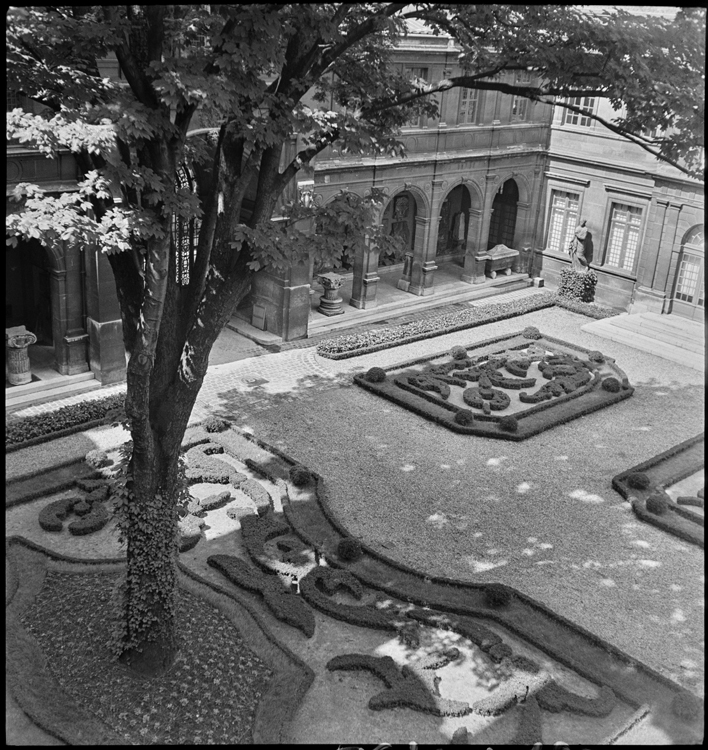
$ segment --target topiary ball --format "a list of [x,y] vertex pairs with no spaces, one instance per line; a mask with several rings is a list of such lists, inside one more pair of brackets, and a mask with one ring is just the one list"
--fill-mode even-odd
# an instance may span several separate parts
[[523,329],[522,334],[523,337],[529,339],[541,339],[542,335],[539,330],[539,329],[534,326],[528,326]]
[[289,473],[290,482],[297,487],[303,487],[309,484],[312,478],[312,476],[306,467],[299,465],[295,465],[290,468]]
[[662,515],[668,510],[668,502],[665,496],[660,493],[656,493],[647,498],[646,509],[650,512],[656,515]]
[[618,379],[613,377],[609,377],[602,381],[602,385],[603,389],[611,393],[616,393],[620,391],[621,385]]
[[367,372],[365,377],[368,382],[377,383],[382,382],[386,380],[386,372],[383,368],[377,367],[371,367]]
[[467,351],[464,347],[460,346],[455,346],[451,349],[450,353],[453,359],[457,360],[461,360],[467,358]]
[[350,537],[347,537],[340,540],[337,546],[337,555],[342,561],[352,562],[360,558],[362,554],[362,549],[358,540]]
[[498,423],[500,428],[501,429],[508,432],[518,432],[518,422],[517,418],[512,415],[506,415],[500,419]]
[[500,584],[491,584],[485,587],[485,601],[488,606],[493,607],[502,607],[508,605],[511,598],[511,594],[507,588]]
[[224,420],[216,417],[210,417],[204,422],[203,426],[206,432],[211,433],[223,432],[225,430],[229,427],[229,423]]
[[99,469],[112,464],[113,462],[104,451],[96,449],[88,452],[85,457],[86,463],[93,469]]
[[593,362],[602,363],[605,361],[604,355],[599,351],[595,350],[588,353],[588,359]]
[[454,417],[454,421],[459,424],[463,426],[467,426],[471,425],[474,421],[474,415],[472,411],[467,409],[461,409],[456,412]]
[[650,481],[649,477],[645,474],[640,472],[633,472],[627,476],[626,481],[629,487],[636,489],[647,489],[650,485]]
[[694,721],[702,712],[701,701],[691,693],[685,692],[681,692],[676,695],[672,702],[672,712],[678,717],[687,721]]

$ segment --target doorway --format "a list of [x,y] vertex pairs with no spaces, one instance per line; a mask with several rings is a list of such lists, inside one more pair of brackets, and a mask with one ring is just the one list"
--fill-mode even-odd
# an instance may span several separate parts
[[517,185],[513,179],[508,179],[494,197],[487,247],[487,251],[500,243],[512,248],[515,234],[519,193]]
[[679,316],[698,321],[703,319],[705,314],[704,297],[704,225],[699,225],[688,232],[682,243],[673,285],[670,312]]

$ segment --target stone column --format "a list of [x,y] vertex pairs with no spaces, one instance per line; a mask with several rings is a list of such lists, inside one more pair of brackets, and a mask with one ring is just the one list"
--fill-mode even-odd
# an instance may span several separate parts
[[[650,223],[645,234],[645,241],[642,247],[637,272],[637,280],[629,313],[654,312],[659,314],[663,311],[666,293],[663,289],[665,282],[661,284],[659,289],[653,289],[658,268],[663,235],[668,212],[669,202],[664,200],[657,200],[655,205],[656,215],[650,217]],[[672,248],[668,246],[666,254],[670,260]]]
[[488,256],[486,250],[494,198],[496,192],[494,185],[496,178],[496,174],[487,174],[485,178],[486,182],[483,208],[481,213],[474,209],[470,209],[470,215],[481,220],[477,221],[477,231],[474,236],[474,245],[470,248],[470,239],[468,235],[468,250],[466,254],[463,272],[460,280],[472,284],[480,284],[486,282],[485,267]]
[[677,234],[680,213],[684,204],[675,204],[668,202],[664,226],[661,239],[660,251],[652,286],[654,290],[664,292],[666,297],[671,295],[671,287],[676,269],[672,267],[673,263],[678,257],[678,253],[674,252],[676,248]]
[[331,316],[343,314],[342,300],[339,296],[339,290],[343,283],[343,277],[333,272],[318,275],[317,279],[322,285],[324,289],[324,293],[321,297],[317,311],[327,316]]
[[89,365],[96,379],[104,385],[122,382],[126,377],[126,356],[123,338],[122,322],[112,269],[106,256],[97,250],[89,249],[85,251],[86,285],[86,326],[88,333]]
[[294,264],[289,268],[276,271],[265,268],[254,275],[251,295],[254,304],[262,305],[265,309],[266,330],[288,341],[307,337],[310,308],[310,289],[309,262]]
[[419,296],[427,296],[433,294],[434,273],[437,268],[435,261],[435,244],[429,242],[430,219],[417,216],[415,220],[416,226],[416,231],[414,247],[413,266],[409,291]]
[[66,329],[62,339],[62,357],[58,359],[59,369],[62,374],[71,375],[86,372],[90,369],[87,358],[87,350],[89,338],[85,328],[83,299],[85,295],[82,282],[82,267],[83,263],[82,252],[78,247],[68,245],[65,249],[66,277],[66,290],[65,317]]
[[370,247],[370,239],[367,235],[364,243],[364,247],[357,252],[354,263],[352,293],[349,304],[360,309],[374,308],[377,304],[377,285],[380,278],[378,274],[378,263],[379,253]]

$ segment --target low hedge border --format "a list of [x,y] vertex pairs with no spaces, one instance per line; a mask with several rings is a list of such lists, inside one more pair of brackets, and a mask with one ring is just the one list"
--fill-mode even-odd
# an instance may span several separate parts
[[[704,432],[680,443],[659,454],[612,477],[612,486],[622,497],[631,502],[633,511],[638,518],[701,548],[704,548],[704,519],[670,500],[667,507],[669,512],[658,515],[647,510],[646,505],[648,498],[657,491],[676,483],[704,467]],[[641,473],[647,473],[650,479],[648,486],[641,488],[631,486],[629,476]]]
[[[265,648],[268,654],[267,661],[273,663],[274,674],[258,707],[253,734],[253,744],[280,744],[288,742],[290,722],[316,675],[304,661],[273,636],[264,621],[261,612],[247,599],[200,576],[178,561],[179,572],[184,576],[179,585],[210,602],[237,625],[242,634],[249,635],[250,647],[254,637],[259,645],[258,655]],[[46,660],[36,648],[28,674],[26,659],[15,665],[11,659],[8,672],[15,671],[10,681],[11,692],[33,723],[55,738],[68,744],[105,744],[111,741],[102,728],[96,733],[86,732],[81,735],[76,732],[77,723],[72,701],[67,697],[66,708],[52,718],[44,712],[39,717],[34,710],[42,698],[42,692],[48,685],[42,666]],[[15,547],[25,548],[57,561],[81,565],[107,566],[125,563],[124,559],[90,560],[71,558],[54,553],[21,537],[10,537],[6,541],[12,576],[19,583],[19,572],[14,557]],[[8,638],[22,637],[23,630],[17,616],[8,618]],[[14,603],[16,588],[6,596],[6,606]],[[41,689],[37,692],[28,693],[28,679]],[[232,613],[234,607],[241,608],[245,614],[236,616]],[[121,742],[121,738],[113,737],[112,743]],[[59,722],[51,721],[59,717]]]
[[470,713],[470,706],[465,702],[457,701],[440,697],[436,690],[434,677],[430,670],[412,668],[406,665],[400,669],[390,656],[377,657],[364,654],[352,653],[333,657],[326,665],[327,671],[346,670],[368,670],[385,683],[387,690],[372,696],[367,705],[372,710],[381,710],[389,708],[405,707],[439,716],[463,716]]
[[[585,658],[579,658],[575,649],[549,648],[549,642],[530,637],[527,624],[517,626],[507,613],[483,606],[484,585],[460,581],[439,576],[429,577],[414,569],[385,555],[378,550],[362,543],[362,548],[371,559],[379,561],[394,571],[399,571],[420,581],[416,595],[405,595],[391,583],[384,583],[376,576],[372,577],[371,563],[364,560],[359,563],[347,565],[347,569],[367,585],[394,597],[401,598],[421,606],[436,606],[426,596],[424,588],[429,585],[441,585],[452,592],[443,608],[447,612],[465,616],[486,617],[497,622],[526,641],[530,642],[548,656],[575,671],[586,679],[600,686],[606,678],[603,672],[597,672],[598,666],[595,662],[589,664]],[[655,670],[636,661],[610,643],[538,602],[512,589],[517,604],[542,614],[563,631],[575,632],[610,656],[625,665],[632,665],[632,671],[638,670],[654,681],[656,685],[675,692],[679,689],[673,681]],[[339,537],[349,536],[330,510],[323,479],[318,478],[316,496],[318,508],[324,521],[318,522],[309,506],[303,517],[289,505],[284,506],[285,515],[296,534],[312,546],[318,546],[318,541],[312,534],[325,532],[324,528],[319,528],[318,523],[332,528]],[[641,704],[624,685],[621,689],[616,685],[611,686],[618,699],[637,709]],[[463,594],[473,595],[476,591],[481,606],[472,608],[468,603],[463,607],[454,603],[460,601]],[[329,563],[335,567],[342,567],[338,560],[334,559]],[[392,579],[392,573],[388,572],[384,574],[385,580]],[[620,674],[611,668],[611,674]]]
[[[388,377],[382,382],[370,382],[363,373],[355,375],[352,381],[375,394],[458,433],[514,441],[519,441],[628,398],[634,392],[624,372],[617,366],[612,358],[605,358],[605,363],[623,384],[620,390],[614,394],[597,388],[602,377],[598,368],[592,368],[593,377],[589,383],[559,397],[544,401],[514,415],[518,421],[518,432],[504,431],[498,424],[503,415],[495,416],[475,413],[473,422],[469,425],[460,424],[453,419],[459,408],[448,403],[431,392],[421,390],[410,385],[406,380],[406,371],[392,379]],[[528,340],[523,337],[523,331],[492,338],[467,347],[468,351],[491,348],[498,343],[507,342],[506,351],[523,348],[528,345]],[[424,364],[441,357],[449,352],[445,351],[406,361],[383,369],[387,372]],[[571,349],[587,355],[592,351],[575,344],[571,344],[550,336],[542,335],[539,346],[544,343]],[[576,404],[575,400],[582,396],[586,397],[584,404]],[[428,407],[428,402],[439,409],[437,411]],[[548,409],[553,409],[551,414],[542,414]]]
[[[601,319],[618,315],[617,311],[574,300],[566,300],[551,291],[517,300],[490,305],[483,308],[473,308],[457,313],[440,315],[422,322],[432,326],[429,330],[406,336],[406,329],[416,324],[410,323],[378,330],[359,335],[361,341],[387,335],[401,338],[360,346],[356,345],[357,335],[346,335],[325,341],[318,345],[316,350],[319,355],[329,359],[338,360],[371,353],[406,344],[507,319],[550,307],[556,306],[597,319]],[[457,323],[443,322],[455,317],[459,318],[466,317],[471,319]],[[339,351],[333,351],[337,346],[346,347],[349,341],[350,348]],[[436,326],[436,319],[441,322]]]
[[315,630],[315,620],[312,612],[305,602],[294,594],[286,590],[277,576],[267,574],[250,565],[240,558],[229,555],[212,555],[207,558],[207,564],[221,573],[233,584],[252,592],[260,594],[271,613],[277,619],[298,629],[308,638],[313,637]]
[[[51,412],[22,418],[6,425],[6,453],[12,452],[27,447],[96,427],[106,423],[106,416],[110,411],[123,407],[125,395],[120,393],[61,407]],[[68,422],[67,426],[57,430],[55,426],[56,420]],[[29,433],[29,437],[23,439],[22,433]]]

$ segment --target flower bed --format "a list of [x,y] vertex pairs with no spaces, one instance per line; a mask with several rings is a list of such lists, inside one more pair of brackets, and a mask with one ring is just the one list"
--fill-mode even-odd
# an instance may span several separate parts
[[598,319],[610,317],[617,315],[616,311],[596,305],[562,297],[553,292],[546,292],[520,299],[481,307],[472,307],[468,310],[443,314],[413,322],[379,329],[358,334],[343,335],[320,343],[316,350],[319,355],[331,359],[337,360],[370,353],[436,336],[498,321],[557,305],[574,312]]
[[704,548],[704,519],[686,508],[686,498],[678,498],[684,502],[674,502],[664,489],[695,473],[704,467],[704,434],[703,433],[681,443],[660,454],[613,477],[612,482],[613,488],[631,503],[634,512],[640,520],[651,524],[700,547]]
[[373,368],[368,373],[354,376],[354,383],[456,432],[517,441],[632,396],[633,391],[624,373],[611,359],[529,329],[525,332],[498,337],[467,348],[467,356],[463,358],[456,352],[441,353],[384,369],[386,377],[381,379],[380,368]]

